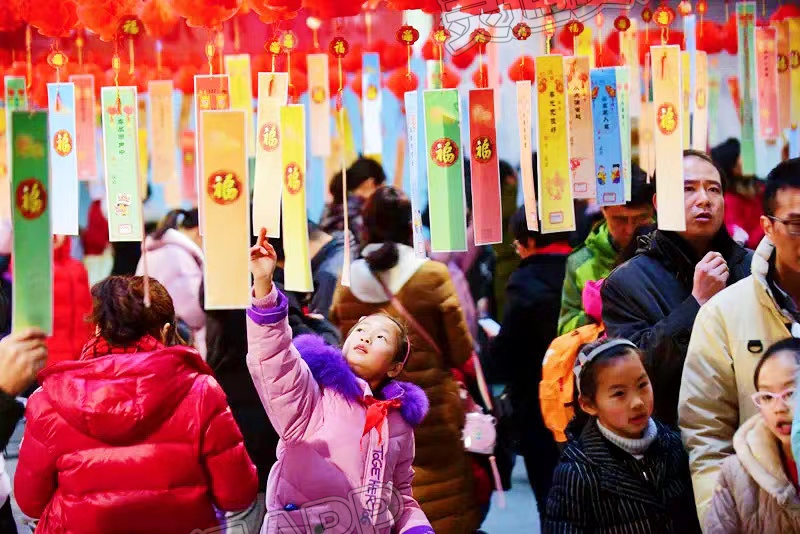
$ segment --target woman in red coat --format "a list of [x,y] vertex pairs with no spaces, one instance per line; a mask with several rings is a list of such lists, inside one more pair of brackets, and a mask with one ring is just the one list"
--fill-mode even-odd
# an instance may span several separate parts
[[15,478],[15,495],[21,511],[32,518],[40,518],[36,534],[187,533],[218,527],[217,511],[240,511],[252,504],[257,490],[256,470],[247,454],[223,392],[196,350],[182,345],[176,331],[174,306],[164,286],[150,279],[151,307],[145,308],[143,277],[112,277],[93,286],[93,323],[97,325],[97,335],[85,345],[80,361],[58,363],[42,371],[38,378],[42,386],[28,401],[26,426]]

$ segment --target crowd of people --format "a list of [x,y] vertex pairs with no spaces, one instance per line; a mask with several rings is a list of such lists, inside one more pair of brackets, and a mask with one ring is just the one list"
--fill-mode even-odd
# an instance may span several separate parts
[[[508,490],[515,455],[524,462],[544,533],[800,532],[800,487],[792,442],[796,381],[800,357],[800,159],[785,159],[763,180],[742,176],[738,142],[732,138],[707,154],[687,149],[683,156],[685,231],[657,230],[655,179],[631,162],[631,200],[616,207],[576,201],[576,231],[546,234],[529,230],[524,211],[517,206],[518,175],[511,165],[500,161],[504,241],[494,246],[472,246],[465,252],[420,256],[413,248],[411,200],[401,191],[388,185],[381,164],[363,157],[331,181],[331,198],[319,223],[308,221],[313,293],[300,294],[284,288],[284,244],[261,230],[251,243],[252,303],[248,310],[204,310],[203,251],[197,210],[174,210],[151,228],[139,251],[122,247],[98,283],[94,259],[109,248],[102,203],[93,204],[81,238],[88,268],[72,257],[68,238],[54,237],[54,329],[50,337],[35,329],[10,332],[10,299],[14,278],[5,253],[0,290],[0,443],[5,447],[24,411],[26,420],[13,487],[14,500],[38,533],[341,532],[472,534],[481,530],[495,491]],[[465,438],[464,426],[480,402],[481,368],[500,394],[492,412],[498,422],[494,456],[476,453]],[[570,363],[557,383],[571,395],[569,424],[556,430],[541,398],[540,381],[557,357]],[[0,475],[0,532],[17,532],[10,503],[11,479]],[[346,249],[353,255],[348,287],[340,281]],[[486,327],[488,317],[500,323],[499,332]],[[471,181],[467,175],[467,206],[471,206]]]

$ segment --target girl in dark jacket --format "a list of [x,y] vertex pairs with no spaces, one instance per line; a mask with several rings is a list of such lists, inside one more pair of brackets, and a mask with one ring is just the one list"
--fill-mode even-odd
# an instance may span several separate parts
[[653,393],[648,376],[642,363],[642,354],[632,342],[622,339],[607,339],[588,345],[579,355],[575,372],[580,406],[590,417],[579,436],[569,442],[556,469],[543,523],[543,533],[599,533],[632,534],[670,533],[691,534],[700,531],[694,503],[687,457],[678,434],[652,419]]

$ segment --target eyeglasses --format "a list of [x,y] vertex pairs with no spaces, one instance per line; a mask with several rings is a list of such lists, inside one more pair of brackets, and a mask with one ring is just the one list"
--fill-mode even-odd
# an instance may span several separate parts
[[766,216],[771,220],[785,225],[789,234],[794,237],[800,237],[800,220],[787,220],[772,216]]
[[796,389],[794,388],[789,388],[779,393],[773,393],[765,391],[754,393],[751,398],[755,405],[760,408],[771,408],[775,407],[778,399],[780,399],[787,407],[791,408]]

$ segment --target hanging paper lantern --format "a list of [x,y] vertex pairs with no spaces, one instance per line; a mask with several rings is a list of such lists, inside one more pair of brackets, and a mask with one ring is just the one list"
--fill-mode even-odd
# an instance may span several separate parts
[[645,7],[642,11],[641,15],[642,19],[645,23],[649,23],[651,22],[653,18],[653,14],[652,10],[648,7]]
[[63,52],[59,50],[53,50],[48,53],[47,59],[47,63],[51,68],[56,69],[64,69],[68,63],[68,59],[67,55]]
[[535,64],[534,59],[530,56],[522,56],[511,62],[508,71],[508,76],[510,80],[515,82],[528,80],[533,83],[535,82]]
[[584,25],[582,22],[573,19],[566,24],[566,28],[569,33],[574,37],[580,35],[584,30]]
[[438,60],[440,48],[434,45],[433,39],[428,39],[430,40],[426,41],[422,49],[422,55],[425,60]]
[[522,41],[526,40],[532,35],[532,31],[529,25],[524,22],[521,22],[513,27],[512,32],[515,38],[516,39]]
[[698,14],[702,16],[706,14],[707,12],[707,4],[706,0],[698,0],[696,9],[697,9]]
[[[298,42],[296,34],[290,30],[282,33],[280,37],[281,46],[284,52],[289,53],[293,52],[298,46]],[[345,40],[345,46],[347,43]],[[344,53],[346,54],[346,50]]]
[[[348,73],[352,73],[361,69],[362,64],[363,48],[360,42],[352,45],[346,56],[342,60],[342,69]],[[335,65],[338,69],[337,58],[333,56],[329,56],[330,61],[329,64]]]
[[442,82],[442,89],[454,89],[458,87],[461,80],[461,76],[447,65],[444,65],[441,78]]
[[331,42],[329,46],[329,52],[332,56],[340,59],[345,57],[348,53],[350,48],[348,41],[342,37],[335,37]]
[[491,41],[491,35],[488,30],[482,28],[478,28],[472,32],[471,37],[471,42],[475,43],[475,48],[477,48],[479,53],[485,53],[485,49],[487,44]]
[[653,15],[653,19],[658,26],[665,28],[671,25],[675,18],[675,11],[670,7],[666,5],[660,5],[656,10]]
[[724,42],[724,28],[718,23],[711,21],[703,21],[698,24],[697,35],[697,49],[704,51],[708,54],[715,54],[719,53],[723,50]]
[[595,65],[598,67],[611,67],[622,66],[622,64],[619,55],[612,50],[606,45],[599,45],[594,47],[595,59]]
[[259,19],[266,24],[269,24],[295,18],[302,5],[301,0],[248,0],[250,7],[254,11],[259,15]]
[[378,46],[381,68],[385,73],[406,65],[408,60],[408,54],[407,47],[397,43],[380,41]]
[[140,20],[134,16],[125,16],[119,23],[117,33],[117,37],[131,39],[135,41],[144,33],[144,27]]
[[218,29],[222,23],[228,20],[236,14],[241,6],[241,0],[171,0],[174,11],[181,17],[185,18],[188,25],[195,28]]
[[293,68],[290,74],[290,79],[289,96],[293,99],[299,99],[300,96],[308,90],[308,81],[305,74],[297,69]]
[[681,0],[678,5],[678,12],[682,17],[686,17],[692,13],[692,8],[691,3],[687,0]]
[[770,17],[769,21],[780,21],[784,20],[788,18],[800,18],[800,6],[794,3],[784,3],[777,8]]
[[439,26],[433,29],[432,35],[432,39],[436,45],[443,45],[450,38],[451,34],[447,29],[442,26]]
[[475,70],[472,78],[473,82],[476,87],[481,88],[488,87],[489,83],[488,76],[488,68],[486,64],[482,64],[479,68]]
[[185,95],[191,95],[194,91],[194,76],[200,73],[198,68],[192,65],[183,65],[178,68],[173,77],[174,87]]
[[628,30],[631,26],[631,22],[629,18],[625,15],[619,15],[614,21],[614,26],[616,30],[620,32],[624,32]]
[[136,0],[79,0],[77,11],[78,18],[85,28],[95,33],[104,41],[112,41],[120,29],[120,25],[125,17],[134,17],[138,10]]
[[146,0],[141,6],[138,12],[138,16],[144,25],[147,34],[156,39],[160,39],[169,34],[175,29],[179,20],[178,16],[174,13],[167,0]]
[[405,91],[406,92],[417,90],[419,83],[418,79],[415,73],[411,72],[410,74],[404,69],[397,69],[390,74],[386,81],[386,86],[399,101],[403,103]]
[[24,10],[23,0],[3,0],[0,4],[0,32],[6,32],[13,31],[20,27],[23,23],[23,8]]
[[317,17],[323,19],[330,19],[356,16],[360,14],[363,0],[303,0],[303,6]]
[[419,31],[411,25],[405,25],[400,27],[396,33],[396,38],[399,43],[405,46],[411,46],[417,42],[419,38]]
[[731,55],[736,55],[738,52],[738,34],[736,17],[731,15],[723,27],[724,33],[724,50]]
[[352,91],[360,98],[362,97],[362,87],[363,77],[361,71],[359,71],[354,74],[354,76],[349,86]]
[[37,29],[40,34],[47,37],[56,38],[67,37],[74,28],[78,21],[78,17],[76,13],[76,4],[74,0],[64,0],[52,2],[30,0],[24,4],[23,15],[24,20]]
[[480,51],[477,46],[471,46],[465,50],[459,51],[451,56],[451,62],[453,66],[461,70],[463,70],[471,66]]

